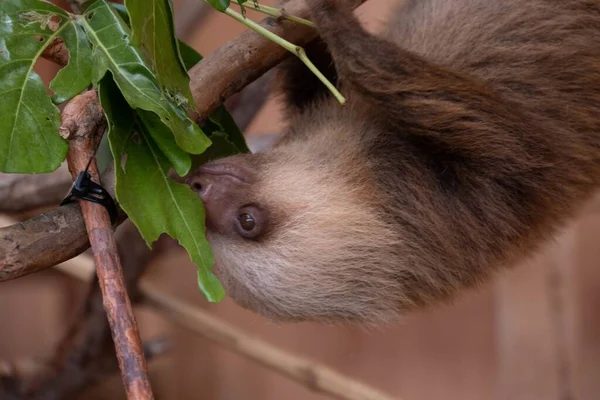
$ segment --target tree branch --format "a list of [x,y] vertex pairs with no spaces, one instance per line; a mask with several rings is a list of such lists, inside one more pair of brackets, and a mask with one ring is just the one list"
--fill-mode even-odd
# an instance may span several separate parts
[[[82,211],[87,232],[91,245],[104,306],[108,319],[125,389],[130,399],[154,399],[150,385],[146,363],[131,303],[128,296],[117,247],[108,212],[102,205],[86,201],[79,202]],[[75,181],[79,173],[86,170],[90,173],[92,181],[99,182],[99,176],[94,156],[96,148],[106,128],[106,122],[98,102],[96,90],[92,90],[74,98],[64,109],[62,115],[61,136],[70,139],[70,146],[67,155],[68,167]],[[80,118],[96,119],[98,124],[81,123]]]
[[67,65],[69,57],[69,53],[66,47],[62,38],[57,38],[48,45],[43,52],[41,56],[63,67]]
[[[173,322],[198,334],[277,373],[295,381],[313,391],[322,393],[341,400],[393,400],[394,398],[362,383],[345,376],[321,363],[295,355],[254,337],[248,333],[222,321],[205,311],[186,304],[172,295],[164,293],[155,285],[141,280],[138,285],[140,295],[139,301],[163,314]],[[76,265],[71,264],[62,268],[62,272],[77,279],[82,279],[82,276],[91,276],[93,266],[89,263],[82,263]],[[85,274],[80,273],[82,269],[87,270]]]
[[[45,213],[24,222],[20,222],[0,229],[0,282],[18,278],[64,262],[80,254],[89,248],[89,240],[87,236],[79,204],[68,204]],[[114,171],[111,166],[102,174],[103,187],[114,197]],[[128,216],[120,209],[115,227],[124,221]]]
[[29,210],[40,207],[51,205],[58,205],[68,191],[72,182],[65,163],[54,172],[45,174],[6,174],[0,173],[0,211],[11,212],[16,212]]
[[[102,293],[95,277],[95,268],[91,258],[82,255],[76,262],[58,268],[90,284],[90,290],[81,313],[57,348],[51,362],[34,362],[7,364],[4,373],[0,370],[0,376],[4,375],[4,380],[0,378],[0,394],[8,398],[9,394],[18,399],[56,400],[75,397],[91,386],[116,373],[119,369],[109,326],[103,306]],[[154,256],[133,224],[125,223],[117,234],[117,244],[122,261],[127,287],[130,293],[136,293],[137,282]],[[157,339],[144,344],[144,353],[149,360],[162,354],[169,349],[169,342],[163,339]]]
[[[248,30],[214,52],[208,55],[199,63],[190,69],[190,85],[199,115],[198,120],[201,124],[211,113],[227,99],[255,80],[290,55],[285,49],[255,32]],[[281,37],[301,47],[317,36],[316,30],[307,26],[285,21],[277,21],[271,17],[261,20],[260,25]],[[285,12],[303,18],[309,18],[309,10],[303,0],[291,0],[285,3]],[[365,0],[353,0],[349,1],[353,7],[357,7]]]

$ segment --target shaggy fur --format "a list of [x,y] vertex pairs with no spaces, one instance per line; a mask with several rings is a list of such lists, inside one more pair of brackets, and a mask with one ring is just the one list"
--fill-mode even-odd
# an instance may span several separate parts
[[[557,232],[595,192],[600,174],[600,3],[596,0],[410,0],[397,10],[383,34],[376,37],[364,31],[342,0],[308,0],[322,40],[311,43],[310,54],[339,86],[349,102],[342,108],[295,58],[280,66],[281,88],[288,104],[289,130],[275,148],[264,153],[219,160],[214,165],[236,165],[245,171],[243,187],[232,200],[230,189],[203,193],[209,222],[226,226],[237,223],[232,217],[240,206],[251,205],[263,211],[264,229],[251,241],[228,228],[208,232],[216,254],[216,271],[230,294],[240,304],[275,319],[381,321],[411,309],[435,303],[488,278],[493,271],[524,259]],[[205,187],[219,184],[206,173],[200,175]]]

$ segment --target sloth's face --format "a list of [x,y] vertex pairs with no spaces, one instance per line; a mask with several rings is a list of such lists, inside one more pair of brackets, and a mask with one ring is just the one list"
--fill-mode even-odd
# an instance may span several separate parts
[[329,159],[319,159],[319,154],[307,153],[302,149],[289,144],[260,154],[234,156],[201,166],[187,182],[198,193],[205,204],[208,237],[215,255],[215,272],[232,298],[241,305],[275,320],[379,320],[390,317],[398,311],[397,253],[398,245],[395,234],[376,213],[372,197],[361,177],[352,176],[343,153],[323,151],[322,156]]

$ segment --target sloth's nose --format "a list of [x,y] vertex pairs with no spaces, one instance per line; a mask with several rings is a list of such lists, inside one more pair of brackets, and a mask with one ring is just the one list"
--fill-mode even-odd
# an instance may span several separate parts
[[227,174],[221,174],[199,170],[188,180],[188,184],[192,189],[198,193],[200,197],[207,207],[212,207],[224,202],[228,203],[235,198],[237,198],[236,194],[241,190],[240,186],[245,184],[237,178]]
[[205,203],[208,199],[208,193],[209,193],[213,183],[213,180],[210,175],[202,174],[196,174],[187,181],[188,185],[195,191],[196,191]]
[[247,172],[234,164],[226,162],[218,162],[220,163],[208,164],[199,168],[186,182],[193,190],[197,192],[204,204],[206,212],[206,222],[209,229],[221,232],[229,230],[229,221],[237,218],[239,209],[242,206],[250,185]]

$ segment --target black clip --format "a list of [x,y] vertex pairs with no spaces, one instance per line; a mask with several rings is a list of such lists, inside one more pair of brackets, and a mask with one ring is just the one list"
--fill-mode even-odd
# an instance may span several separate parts
[[73,184],[69,193],[65,199],[61,202],[60,206],[70,203],[76,198],[96,203],[102,205],[107,211],[110,217],[112,225],[114,225],[117,219],[118,211],[113,199],[107,191],[100,185],[91,180],[91,176],[87,170],[79,173]]

